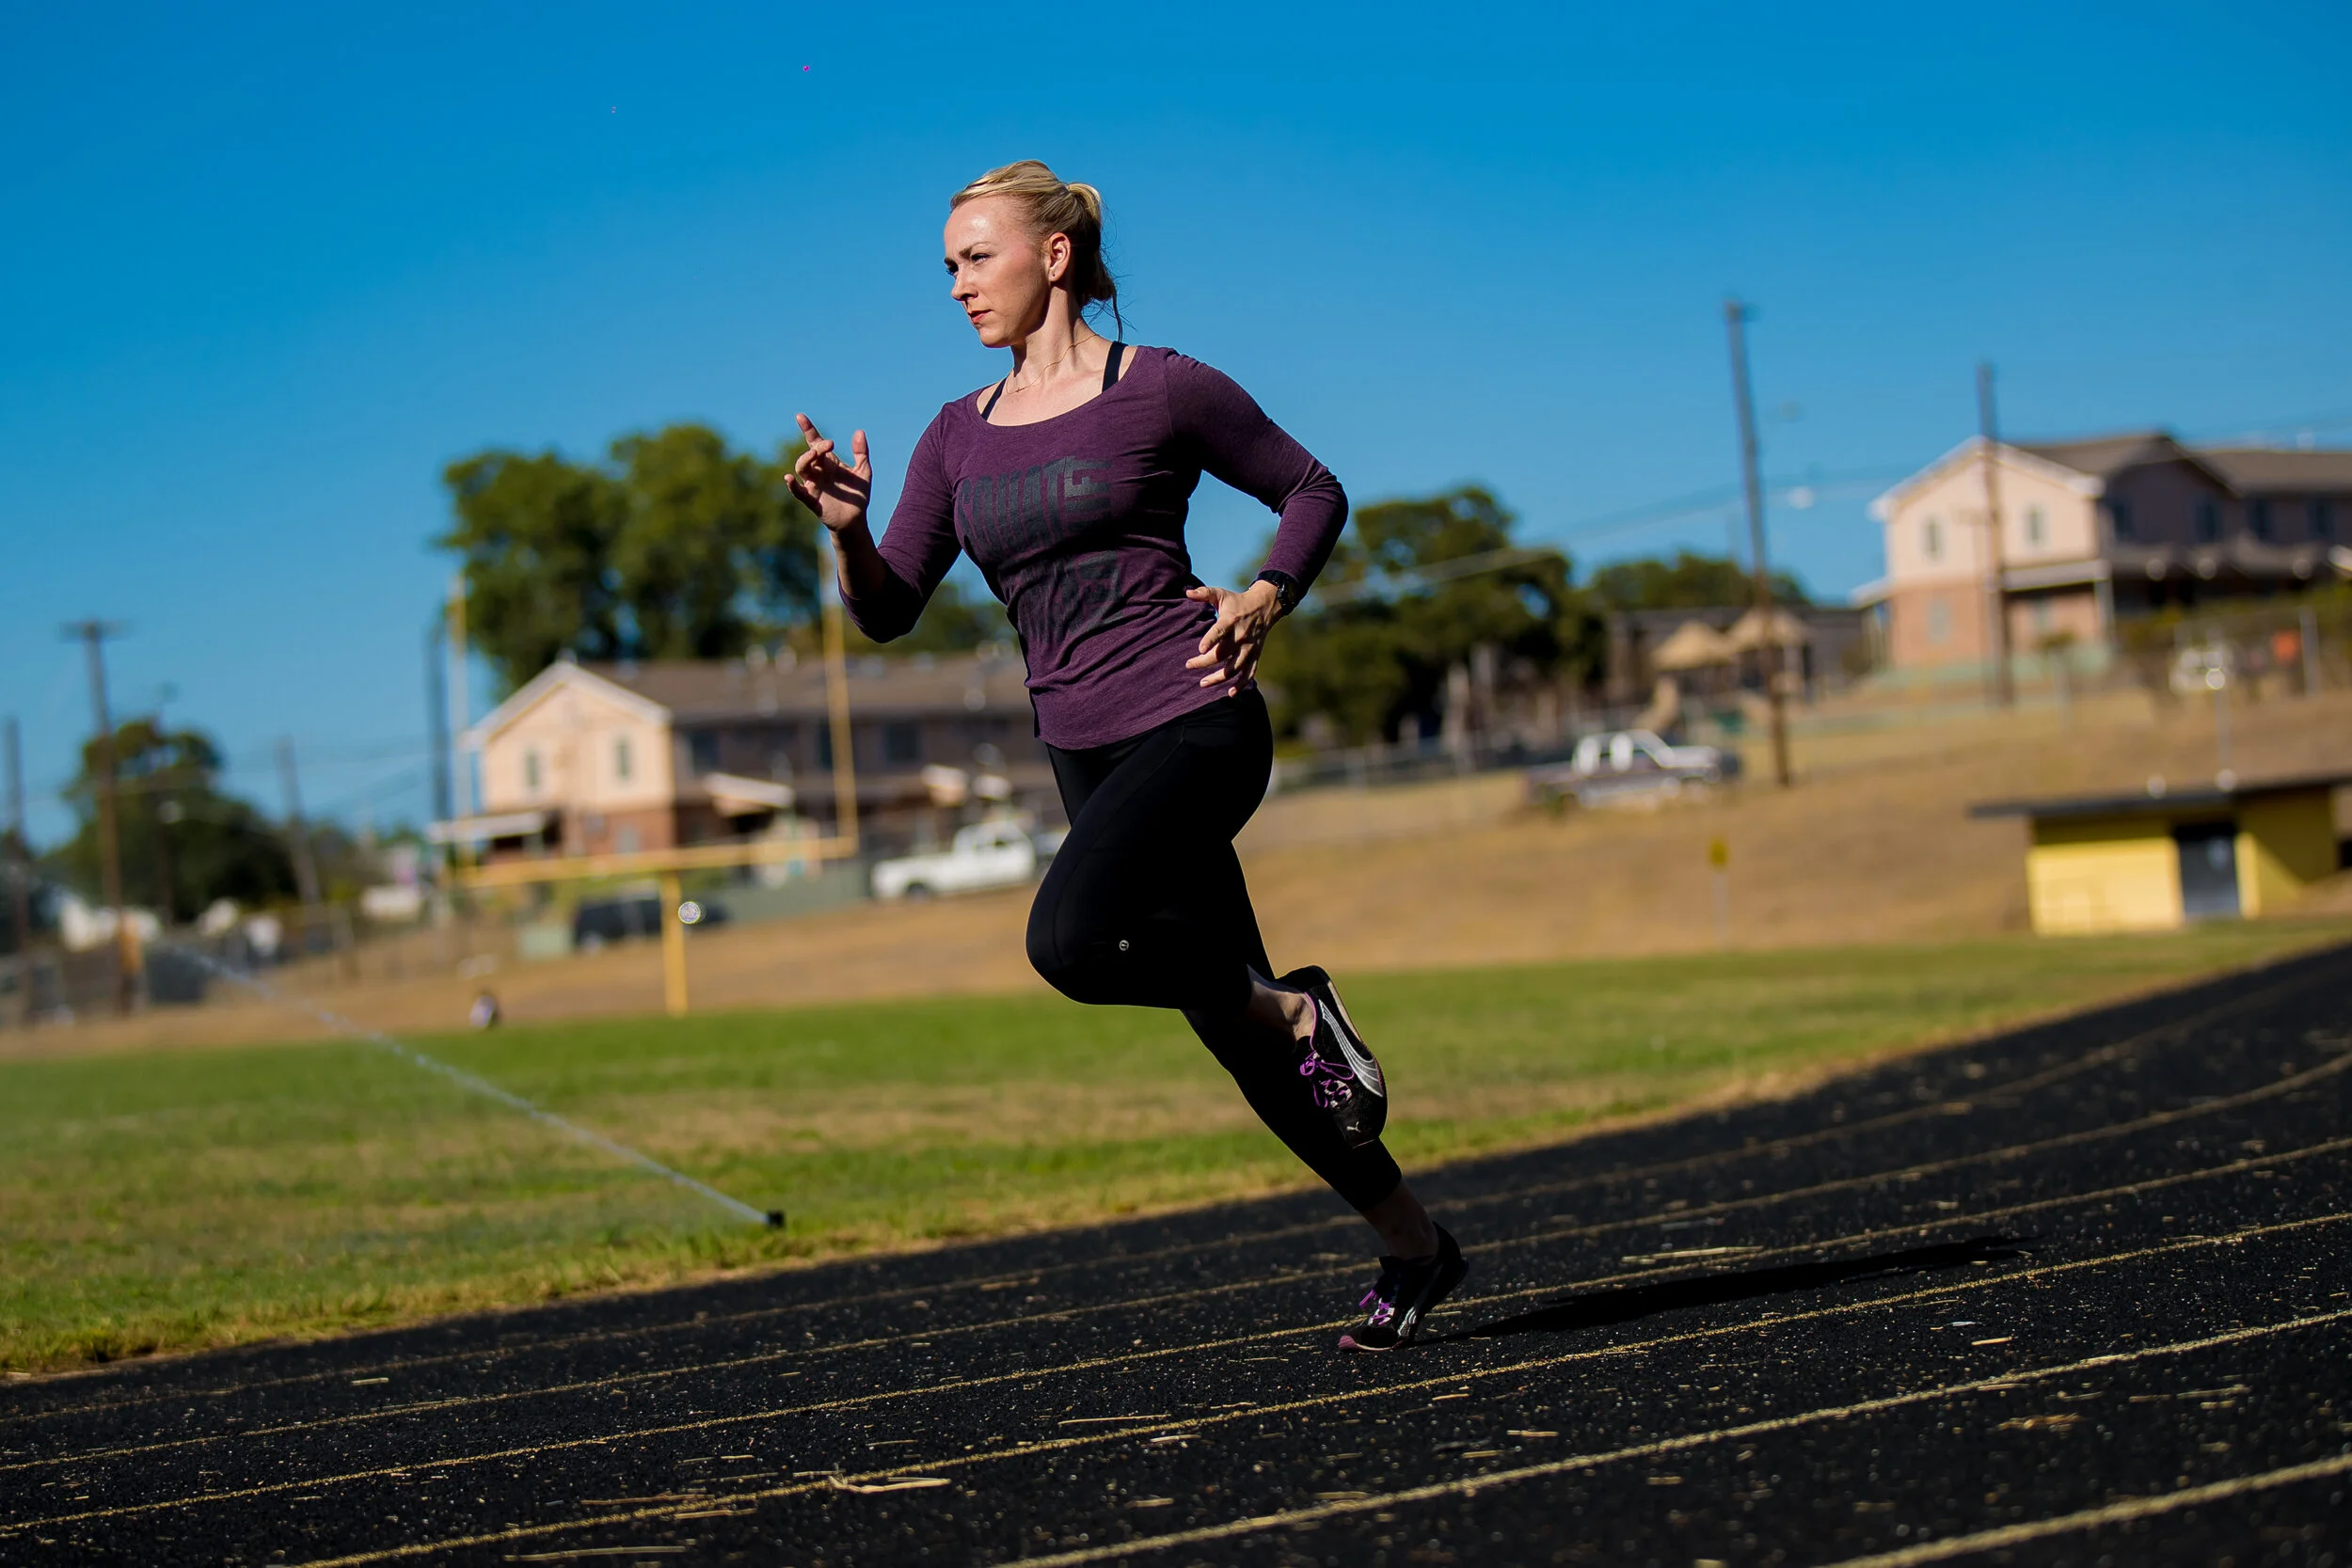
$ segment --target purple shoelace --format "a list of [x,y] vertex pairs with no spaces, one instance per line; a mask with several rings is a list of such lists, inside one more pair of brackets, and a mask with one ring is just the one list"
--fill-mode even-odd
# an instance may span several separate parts
[[1318,1108],[1331,1110],[1346,1103],[1354,1095],[1355,1079],[1351,1070],[1343,1064],[1334,1064],[1322,1056],[1311,1039],[1306,1046],[1306,1053],[1299,1067],[1300,1076],[1311,1079],[1311,1091]]

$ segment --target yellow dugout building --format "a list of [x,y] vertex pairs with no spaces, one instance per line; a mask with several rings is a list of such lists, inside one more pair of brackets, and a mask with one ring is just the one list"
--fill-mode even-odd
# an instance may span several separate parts
[[2032,927],[2039,934],[2077,934],[2174,927],[2194,920],[2276,912],[2341,865],[2332,799],[2352,775],[2337,773],[2169,789],[2155,780],[2143,794],[1988,801],[1971,807],[1972,817],[2025,817],[2029,827],[2026,870]]

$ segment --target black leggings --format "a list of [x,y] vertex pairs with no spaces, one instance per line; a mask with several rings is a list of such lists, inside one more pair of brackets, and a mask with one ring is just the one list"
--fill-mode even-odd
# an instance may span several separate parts
[[1366,1210],[1393,1193],[1402,1177],[1379,1142],[1350,1150],[1281,1048],[1242,1016],[1251,990],[1250,974],[1274,975],[1232,841],[1263,797],[1271,769],[1271,731],[1263,699],[1254,689],[1237,698],[1218,700],[1130,739],[1081,751],[1048,750],[1072,829],[1040,886],[1027,928],[1027,953],[1041,975],[1079,1003],[1176,1008],[1235,1080],[1252,1109],[1295,1155],[1354,1207]]

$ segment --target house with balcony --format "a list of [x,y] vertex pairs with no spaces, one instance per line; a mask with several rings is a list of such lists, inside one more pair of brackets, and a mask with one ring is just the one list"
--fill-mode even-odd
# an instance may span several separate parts
[[1878,616],[1887,663],[1898,669],[1983,665],[1992,654],[1996,612],[2007,617],[2011,652],[2028,655],[2064,634],[2097,660],[2113,648],[2118,621],[2170,606],[2296,592],[2331,576],[2352,576],[2352,450],[2187,446],[2161,430],[2067,441],[1995,443],[1991,463],[1997,516],[1987,501],[1985,443],[1972,438],[1875,499],[1870,514],[1883,531],[1885,576],[1854,594]]
[[[839,818],[829,695],[823,663],[787,653],[774,657],[596,665],[559,660],[513,693],[465,735],[477,765],[480,813],[437,828],[436,838],[476,845],[494,859],[521,855],[629,853],[725,842],[783,831],[831,833]],[[1057,815],[1057,796],[1015,654],[988,651],[969,655],[854,657],[846,667],[856,804],[865,844],[885,852],[935,838],[970,812],[1004,805]]]

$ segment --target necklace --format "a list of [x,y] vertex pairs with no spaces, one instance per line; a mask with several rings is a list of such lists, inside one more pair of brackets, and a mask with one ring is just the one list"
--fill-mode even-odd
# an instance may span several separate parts
[[1084,338],[1073,341],[1068,352],[1049,363],[1025,385],[1016,385],[1008,377],[1006,390],[1026,390],[1035,389],[1043,385],[1047,376],[1061,364],[1073,360],[1088,341],[1102,341],[1098,335],[1090,331]]

